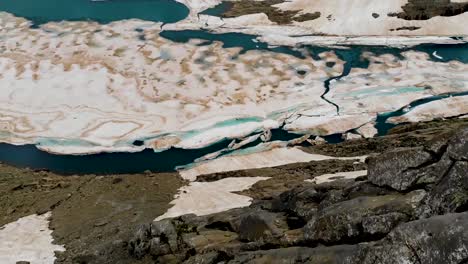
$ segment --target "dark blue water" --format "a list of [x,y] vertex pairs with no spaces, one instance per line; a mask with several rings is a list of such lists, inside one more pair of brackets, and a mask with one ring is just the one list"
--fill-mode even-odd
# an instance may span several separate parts
[[[211,153],[227,148],[231,140],[225,139],[206,148],[191,150],[173,148],[162,152],[157,153],[149,149],[135,153],[105,153],[86,155],[60,155],[52,154],[39,150],[33,145],[16,146],[4,143],[0,143],[0,161],[9,164],[19,167],[27,167],[33,169],[42,169],[64,174],[109,174],[140,173],[148,170],[154,172],[172,172],[178,167],[193,163],[196,159]],[[272,134],[271,141],[279,140],[284,141],[294,139],[303,135],[292,134],[280,129],[271,130]],[[243,149],[255,146],[262,142],[261,139],[241,147]],[[227,154],[232,151],[226,151],[222,154]]]
[[184,43],[188,42],[191,39],[201,39],[207,41],[199,45],[208,45],[216,41],[223,42],[223,48],[230,48],[237,47],[242,48],[240,55],[250,50],[263,50],[287,54],[304,59],[303,51],[293,48],[285,46],[270,46],[264,42],[256,41],[256,35],[243,34],[239,33],[224,33],[218,34],[203,30],[184,30],[182,31],[164,31],[159,34],[161,36],[175,42]]
[[389,130],[397,126],[396,124],[387,123],[387,120],[392,117],[396,117],[404,115],[408,111],[404,109],[410,110],[415,107],[428,103],[446,98],[451,97],[464,96],[468,96],[468,91],[466,92],[452,93],[441,95],[433,96],[415,101],[401,109],[391,112],[383,113],[378,115],[376,121],[376,127],[378,131],[378,136],[382,136],[387,134]]
[[70,155],[58,155],[52,154],[39,150],[33,145],[16,146],[8,144],[0,143],[0,161],[19,167],[27,167],[33,169],[43,169],[52,171],[63,174],[108,174],[139,173],[147,170],[155,172],[167,172],[174,171],[176,167],[188,164],[193,163],[195,159],[216,151],[227,147],[230,141],[225,140],[209,147],[194,150],[172,149],[158,153],[148,149],[141,152],[133,153],[104,153],[80,156]]
[[32,21],[34,25],[38,25],[53,21],[61,21],[65,20],[69,21],[88,20],[96,21],[102,23],[107,23],[118,20],[134,18],[157,22],[172,23],[183,19],[189,14],[189,9],[184,5],[173,0],[114,0],[102,1],[80,0],[0,0],[0,11],[5,11],[13,14],[17,16],[24,17]]
[[214,7],[207,9],[204,11],[199,14],[202,14],[214,16],[219,16],[230,9],[233,5],[231,2],[226,2],[224,1]]
[[[427,44],[420,45],[413,48],[413,50],[424,52],[431,54],[431,59],[435,61],[443,61],[445,62],[453,60],[459,61],[464,63],[468,63],[468,43],[464,44],[447,44],[443,45]],[[433,56],[432,53],[437,50],[437,55],[443,57],[443,59],[439,59]]]

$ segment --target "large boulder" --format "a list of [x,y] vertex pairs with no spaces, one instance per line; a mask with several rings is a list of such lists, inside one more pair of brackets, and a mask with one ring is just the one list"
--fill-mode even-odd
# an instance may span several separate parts
[[414,148],[400,148],[377,155],[371,157],[367,160],[368,164],[368,179],[375,185],[393,188],[398,191],[406,191],[419,188],[423,188],[428,185],[434,184],[438,184],[451,168],[455,161],[468,161],[468,129],[461,129],[457,134],[450,133],[451,137],[444,135],[429,142],[422,146]]
[[427,217],[431,215],[436,215],[454,212],[461,212],[468,209],[468,161],[452,161],[452,164],[449,170],[439,183],[432,189],[424,202],[424,206],[420,208],[422,212],[422,217]]
[[371,157],[368,160],[368,177],[371,182],[379,186],[387,186],[399,191],[405,191],[414,185],[420,177],[414,169],[430,162],[433,158],[429,152],[425,151],[423,147],[419,147],[417,148],[402,148],[390,151],[380,155]]
[[456,134],[456,136],[451,139],[449,143],[449,147],[447,148],[447,152],[452,159],[457,160],[461,160],[468,161],[468,129],[463,129],[465,130],[460,130],[460,132]]
[[426,219],[402,224],[398,226],[384,239],[371,248],[361,263],[366,264],[374,263],[387,264],[404,263],[413,264],[452,264],[467,263],[468,259],[468,212],[457,214],[449,214],[441,216],[436,216]]
[[360,197],[350,200],[334,204],[318,212],[317,216],[308,222],[304,230],[304,236],[306,240],[313,242],[335,243],[346,242],[355,242],[366,238],[373,235],[382,235],[391,231],[391,229],[401,222],[407,221],[414,217],[417,208],[419,204],[425,196],[425,191],[419,190],[408,193],[407,195],[398,194],[368,197]]
[[227,263],[229,264],[267,264],[271,263],[280,264],[303,263],[337,264],[338,263],[348,264],[357,263],[358,255],[361,246],[357,245],[339,245],[339,246],[311,248],[301,247],[295,247],[256,251],[252,252],[246,252],[238,255],[232,260]]
[[301,187],[295,188],[289,191],[287,191],[278,196],[273,202],[273,211],[284,211],[295,216],[299,217],[301,220],[306,222],[312,218],[316,213],[318,205],[321,200],[323,195],[318,192],[310,185],[306,185]]
[[273,242],[272,240],[276,237],[281,237],[284,231],[288,229],[283,217],[280,215],[274,213],[263,211],[253,211],[241,217],[240,224],[238,229],[239,237],[241,241],[250,241],[248,242],[262,241]]

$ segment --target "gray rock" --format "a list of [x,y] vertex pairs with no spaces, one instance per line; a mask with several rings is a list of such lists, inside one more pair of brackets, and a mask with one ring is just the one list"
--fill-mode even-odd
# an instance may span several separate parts
[[460,212],[468,209],[468,162],[464,161],[458,161],[453,163],[446,175],[443,178],[439,184],[432,189],[424,202],[424,206],[422,207],[425,211],[420,214],[424,217],[454,212]]
[[387,186],[399,191],[405,191],[414,185],[417,181],[420,175],[414,173],[413,169],[417,168],[422,165],[431,161],[432,159],[431,153],[426,152],[422,146],[417,148],[401,148],[368,158],[368,179],[374,184],[380,186]]
[[212,251],[204,254],[199,254],[191,257],[183,263],[186,264],[215,264],[220,263],[220,261],[223,257],[221,253],[216,252]]
[[418,179],[414,183],[415,186],[424,186],[432,184],[437,184],[451,167],[453,162],[452,161],[447,153],[445,153],[440,160],[437,161],[424,167],[420,168],[416,170],[412,170],[408,175],[414,179]]
[[368,181],[363,181],[359,182],[355,182],[353,185],[346,187],[343,191],[345,196],[347,200],[363,196],[377,196],[396,193],[396,191],[391,191],[386,188],[380,187],[373,184]]
[[171,254],[167,254],[169,255],[159,256],[157,258],[155,263],[162,264],[178,264],[182,262],[183,261],[181,258],[181,257]]
[[[153,243],[154,247],[161,247],[165,249],[161,251],[165,251],[166,246],[162,244],[167,244],[169,246],[170,250],[175,252],[178,248],[178,234],[174,225],[171,219],[166,219],[159,221],[153,221],[151,225],[151,236],[160,238],[159,242],[164,243],[157,245]],[[154,251],[152,252],[157,252],[161,250],[157,249]]]
[[288,229],[283,217],[281,217],[281,214],[277,214],[264,211],[254,211],[241,217],[239,228],[238,232],[240,240],[249,241],[271,241],[275,236],[279,236],[283,233],[280,231]]
[[160,256],[167,255],[172,253],[172,251],[168,243],[166,243],[163,241],[162,241],[160,237],[155,237],[151,239],[149,243],[149,253],[154,256]]
[[368,158],[368,177],[371,182],[379,186],[387,186],[399,191],[405,191],[418,186],[423,186],[431,184],[437,184],[452,166],[454,161],[468,161],[468,129],[462,129],[457,133],[448,133],[439,137],[422,147],[414,148],[402,148]]
[[[318,216],[307,223],[304,230],[304,236],[307,241],[322,241],[326,243],[335,243],[357,239],[360,236],[389,232],[390,228],[384,228],[385,225],[394,226],[400,222],[407,220],[411,217],[393,217],[392,213],[400,213],[409,216],[415,215],[415,210],[425,195],[425,191],[419,190],[403,195],[399,194],[391,195],[368,197],[360,197],[332,205],[319,212]],[[368,227],[364,226],[367,222]],[[375,217],[380,216],[380,218]]]
[[362,222],[363,232],[370,235],[386,234],[388,233],[401,222],[405,222],[409,220],[407,215],[402,213],[397,212],[388,213],[388,214],[373,216],[365,217]]
[[461,160],[468,161],[468,128],[463,130],[462,130],[458,133],[456,133],[456,136],[450,140],[449,145],[447,151],[451,158],[455,160]]
[[274,211],[286,211],[292,213],[300,218],[305,221],[309,220],[316,214],[317,210],[318,204],[321,200],[321,194],[317,192],[313,187],[307,186],[293,189],[289,191],[283,193],[273,202],[274,206],[273,207]]
[[407,223],[400,225],[393,230],[386,238],[370,249],[364,259],[361,263],[365,264],[378,263],[385,264],[404,263],[427,264],[451,264],[466,263],[468,260],[468,213],[463,213],[459,214],[449,214],[441,216],[435,216],[428,219],[420,220]]
[[183,234],[182,236],[182,240],[184,243],[184,247],[185,247],[191,250],[195,250],[196,252],[201,253],[209,251],[215,249],[220,245],[225,244],[237,239],[238,235],[234,232],[215,230],[207,230],[203,231]]
[[238,255],[232,260],[227,263],[229,264],[262,264],[271,263],[280,264],[303,263],[338,264],[357,263],[357,256],[360,246],[358,245],[339,245],[341,246],[323,247],[312,248],[296,247],[284,248],[242,253]]
[[148,252],[150,247],[151,233],[150,225],[145,224],[139,227],[136,232],[133,239],[129,242],[129,248],[130,254],[139,259],[145,256]]
[[171,220],[172,219],[166,219],[158,221],[153,221],[151,225],[151,235],[154,236],[161,236],[163,235],[167,237],[172,236],[177,234],[176,230]]
[[322,209],[330,206],[334,204],[342,201],[345,200],[344,190],[337,190],[331,189],[324,195],[324,199],[322,201],[319,206],[319,209]]

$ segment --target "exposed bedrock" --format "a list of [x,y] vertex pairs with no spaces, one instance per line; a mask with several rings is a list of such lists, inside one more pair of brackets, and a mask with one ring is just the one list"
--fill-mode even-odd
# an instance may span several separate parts
[[238,17],[244,15],[261,13],[265,13],[270,21],[274,22],[278,24],[289,24],[295,21],[300,22],[317,19],[321,16],[321,12],[305,13],[301,13],[300,10],[288,10],[286,11],[274,6],[280,4],[286,2],[282,0],[272,0],[258,1],[240,0],[242,1],[226,2],[223,3],[229,3],[229,7],[224,13],[223,11],[222,17],[227,18]]
[[307,182],[267,199],[256,199],[251,206],[200,217],[189,215],[157,221],[140,228],[128,244],[130,254],[136,258],[151,257],[158,263],[357,263],[467,263],[468,256],[468,128],[462,128],[451,133],[439,134],[417,147],[396,148],[368,158],[368,175],[352,179],[338,179],[334,181],[318,184]]
[[438,16],[443,16],[447,17],[454,16],[461,14],[468,11],[468,3],[464,2],[447,0],[409,0],[407,4],[401,7],[405,11],[400,13],[393,13],[388,16],[396,16],[403,19],[408,20],[427,20],[433,17]]

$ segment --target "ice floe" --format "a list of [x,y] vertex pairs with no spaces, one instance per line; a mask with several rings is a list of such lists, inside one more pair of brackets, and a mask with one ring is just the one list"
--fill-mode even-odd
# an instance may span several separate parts
[[468,96],[464,96],[450,97],[430,102],[417,106],[413,108],[402,116],[394,117],[389,118],[387,122],[395,124],[401,123],[412,122],[430,121],[436,118],[447,118],[452,117],[461,116],[468,113]]

